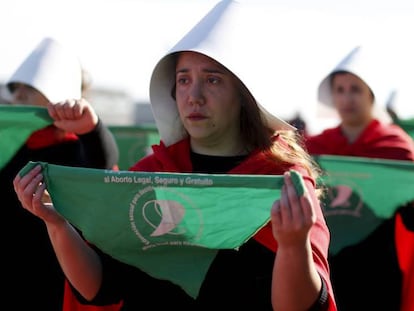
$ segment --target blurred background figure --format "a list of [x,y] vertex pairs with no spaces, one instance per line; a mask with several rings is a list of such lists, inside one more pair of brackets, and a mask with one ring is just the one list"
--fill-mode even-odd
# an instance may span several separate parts
[[89,92],[91,88],[93,81],[92,75],[91,74],[87,69],[83,68],[82,69],[82,83],[81,90],[83,99],[84,98],[89,99]]
[[414,140],[414,103],[400,102],[397,90],[392,90],[387,101],[386,106],[387,111],[394,123],[398,125],[410,135]]
[[0,85],[0,104],[10,104],[10,95],[5,85]]
[[3,293],[13,310],[35,310],[54,311],[61,310],[63,301],[64,277],[48,238],[46,228],[42,222],[21,207],[13,188],[12,179],[28,161],[40,161],[69,166],[80,166],[107,169],[116,168],[118,157],[118,149],[112,134],[103,124],[90,103],[82,98],[82,89],[86,84],[82,82],[82,71],[79,59],[68,49],[52,38],[44,38],[29,54],[10,77],[6,84],[9,93],[9,98],[12,105],[36,106],[45,107],[55,122],[51,125],[34,132],[6,165],[0,168],[0,183],[2,191],[2,200],[4,228],[1,241],[5,262],[2,274],[5,288]]
[[307,126],[306,121],[301,115],[300,112],[297,112],[293,118],[289,120],[287,120],[287,122],[296,128],[304,137],[308,136]]
[[[349,53],[320,83],[318,91],[319,102],[335,108],[341,121],[338,126],[323,130],[320,134],[307,137],[306,144],[311,155],[332,155],[377,158],[396,160],[414,161],[414,142],[400,127],[392,123],[391,119],[384,117],[386,110],[383,94],[387,92],[386,73],[381,70],[387,59],[376,59],[377,52],[370,54],[368,49],[358,46]],[[414,266],[414,254],[401,251],[409,245],[414,250],[414,227],[413,206],[409,204],[399,208],[393,218],[385,220],[374,232],[359,244],[346,247],[334,256],[330,256],[332,282],[337,299],[338,309],[342,311],[373,310],[410,310],[406,306],[411,298],[407,295],[409,284],[413,285],[414,272],[406,273],[410,269],[403,268],[409,260]],[[362,226],[364,220],[360,219]]]
[[397,91],[396,90],[392,90],[389,95],[386,102],[386,109],[388,113],[393,121],[394,122],[398,121],[400,118],[397,113],[395,107],[395,101],[397,93]]

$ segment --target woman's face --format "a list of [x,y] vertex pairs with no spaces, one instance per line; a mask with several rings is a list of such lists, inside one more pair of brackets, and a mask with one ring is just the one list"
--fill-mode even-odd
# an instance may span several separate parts
[[49,101],[43,94],[36,89],[28,85],[20,83],[13,83],[11,87],[11,92],[12,96],[11,103],[17,105],[30,105],[46,107]]
[[180,117],[184,126],[191,138],[192,147],[197,146],[199,151],[213,150],[217,155],[232,155],[240,145],[240,116],[241,102],[236,79],[231,73],[218,63],[210,58],[201,54],[194,52],[181,52],[178,58],[176,69],[176,100]]
[[363,82],[360,78],[350,73],[335,73],[332,82],[332,97],[334,105],[337,110],[343,124],[348,125],[360,125],[365,124],[372,119],[373,101],[373,96],[367,84]]

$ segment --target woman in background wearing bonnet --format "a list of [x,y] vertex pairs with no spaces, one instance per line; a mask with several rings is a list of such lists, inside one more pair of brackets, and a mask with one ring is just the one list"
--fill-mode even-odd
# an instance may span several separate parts
[[[333,128],[326,129],[319,134],[307,138],[306,145],[311,155],[333,155],[414,161],[414,143],[410,136],[399,127],[391,123],[386,113],[385,98],[389,88],[385,83],[385,72],[379,71],[387,59],[378,59],[379,51],[372,52],[368,47],[357,46],[321,81],[318,91],[319,101],[336,109],[340,119],[340,124]],[[397,210],[394,217],[383,222],[367,239],[356,245],[349,246],[330,258],[332,281],[337,299],[338,308],[345,311],[370,310],[414,310],[412,294],[414,287],[414,250],[414,208],[411,203]]]
[[28,55],[8,80],[6,85],[10,92],[12,105],[21,106],[36,106],[45,107],[55,123],[34,132],[0,171],[4,228],[9,228],[2,235],[3,258],[6,262],[2,265],[4,270],[2,274],[5,286],[3,292],[13,310],[35,310],[54,311],[62,309],[64,281],[64,277],[48,237],[47,229],[39,219],[22,208],[13,188],[13,178],[28,161],[42,161],[61,165],[108,169],[116,167],[118,159],[118,148],[112,135],[99,118],[91,105],[81,97],[82,85],[82,69],[78,58],[69,50],[54,39],[49,37],[43,39]]

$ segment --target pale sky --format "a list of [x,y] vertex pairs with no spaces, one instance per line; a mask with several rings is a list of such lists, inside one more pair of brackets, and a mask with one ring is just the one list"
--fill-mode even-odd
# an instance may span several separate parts
[[[53,36],[72,47],[79,56],[84,66],[92,74],[94,86],[113,88],[126,91],[139,101],[148,100],[149,79],[153,68],[158,60],[178,40],[211,8],[216,4],[216,0],[26,0],[2,1],[0,17],[0,28],[2,32],[2,46],[0,54],[0,82],[8,78],[31,49],[45,36]],[[413,74],[414,70],[414,1],[408,0],[238,0],[252,5],[252,10],[259,10],[261,18],[265,18],[274,24],[274,32],[257,34],[266,37],[273,43],[280,46],[278,58],[280,63],[280,71],[271,75],[272,81],[270,89],[282,104],[280,116],[288,116],[297,110],[311,112],[317,100],[316,95],[317,86],[329,71],[356,45],[372,45],[388,56],[384,64],[378,63],[378,73],[382,74],[384,65],[391,67],[391,87],[399,87],[397,109],[414,116]]]

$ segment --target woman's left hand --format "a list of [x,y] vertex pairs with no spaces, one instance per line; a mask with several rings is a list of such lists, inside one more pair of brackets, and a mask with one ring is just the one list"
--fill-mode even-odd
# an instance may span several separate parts
[[309,181],[304,181],[306,188],[304,194],[300,196],[298,194],[293,183],[289,172],[284,173],[284,187],[283,185],[280,199],[274,202],[271,211],[271,218],[273,234],[278,243],[279,247],[288,247],[297,245],[302,247],[309,238],[309,234],[311,227],[316,223],[316,217],[313,205],[314,200],[310,197],[315,194],[315,190]]

